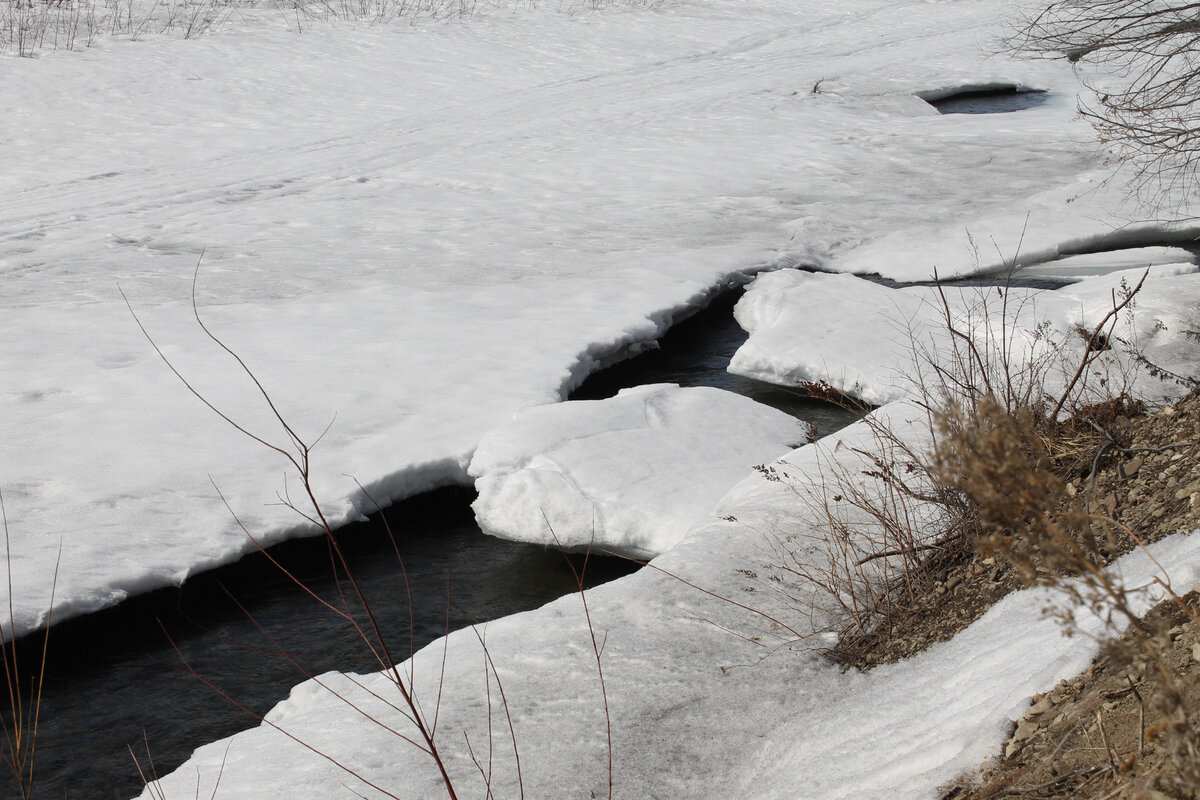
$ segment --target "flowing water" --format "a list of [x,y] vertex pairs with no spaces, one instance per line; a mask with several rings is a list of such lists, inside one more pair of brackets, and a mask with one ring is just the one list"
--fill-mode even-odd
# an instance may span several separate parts
[[[52,628],[37,747],[37,796],[48,798],[129,798],[142,790],[130,747],[144,766],[165,774],[186,759],[194,747],[257,724],[254,714],[265,713],[307,675],[331,670],[374,671],[380,667],[350,628],[260,554],[189,580],[181,589],[160,591]],[[341,530],[338,539],[382,629],[396,632],[390,645],[397,660],[453,628],[537,607],[577,588],[563,555],[540,547],[498,540],[480,533],[469,508],[472,490],[446,489],[395,505],[384,513],[392,534],[379,518]],[[737,293],[731,293],[671,330],[656,349],[591,377],[571,399],[608,397],[624,387],[657,382],[716,386],[753,397],[812,421],[823,435],[845,425],[852,416],[830,405],[726,373],[725,365],[746,336],[730,315]],[[314,594],[332,601],[349,586],[333,577],[329,543],[321,538],[290,542],[272,550],[272,556]],[[591,585],[631,572],[633,565],[614,559],[591,558],[587,580]],[[37,668],[39,641],[26,641],[25,672]]]

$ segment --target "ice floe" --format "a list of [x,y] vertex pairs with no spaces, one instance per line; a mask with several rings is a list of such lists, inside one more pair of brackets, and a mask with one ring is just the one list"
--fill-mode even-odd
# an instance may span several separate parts
[[623,390],[613,399],[576,401],[526,410],[482,438],[468,469],[480,494],[472,506],[483,531],[497,536],[575,550],[587,548],[639,558],[650,558],[672,548],[695,524],[711,515],[724,492],[758,464],[769,462],[810,439],[814,427],[780,411],[720,389],[661,384]]

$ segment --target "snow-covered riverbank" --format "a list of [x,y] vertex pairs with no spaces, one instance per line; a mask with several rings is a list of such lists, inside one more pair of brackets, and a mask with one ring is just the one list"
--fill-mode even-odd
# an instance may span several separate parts
[[[780,570],[774,548],[783,547],[817,567],[829,556],[819,527],[790,486],[820,484],[835,461],[853,464],[855,447],[872,447],[874,434],[861,423],[785,458],[788,483],[750,477],[727,494],[718,514],[648,568],[588,593],[588,612],[603,645],[603,666],[613,733],[614,796],[714,798],[937,798],[939,789],[995,755],[1032,695],[1090,664],[1098,646],[1085,635],[1067,639],[1043,610],[1057,599],[1042,590],[1013,594],[955,640],[934,646],[912,660],[863,674],[831,663],[822,652],[827,636],[794,639],[836,621],[825,596],[808,584],[771,580]],[[608,768],[604,708],[584,609],[577,595],[479,628],[506,693],[501,700],[476,633],[465,629],[422,651],[406,668],[426,709],[438,702],[442,752],[461,798],[487,793],[465,741],[487,767],[496,797],[519,797],[518,775],[526,797],[606,797]],[[327,797],[352,791],[368,797],[433,798],[445,793],[430,758],[383,726],[411,735],[412,729],[392,705],[396,691],[384,675],[328,675],[299,687],[258,728],[204,748],[158,787],[169,796],[198,793],[266,798]],[[1161,542],[1153,552],[1178,587],[1200,580],[1200,535]],[[1122,560],[1119,568],[1129,586],[1146,584],[1157,568],[1143,553]],[[897,403],[881,411],[917,436],[924,416]],[[512,755],[508,716],[521,754],[519,769]],[[1100,622],[1080,615],[1082,630],[1099,632]],[[734,601],[716,599],[684,581]]]
[[[1013,61],[982,49],[1005,13],[995,2],[822,4],[758,0],[752,3],[684,2],[571,15],[544,9],[486,13],[463,21],[375,27],[317,23],[300,35],[269,13],[230,22],[220,35],[192,39],[105,40],[93,50],[4,61],[0,227],[0,363],[7,378],[0,399],[1,475],[12,537],[17,632],[44,622],[61,542],[57,615],[83,613],[235,558],[252,547],[218,498],[209,476],[263,543],[304,532],[293,514],[271,503],[285,487],[280,460],[220,423],[176,382],[135,327],[117,283],[166,352],[218,406],[274,442],[283,436],[235,365],[198,333],[189,308],[190,280],[201,255],[199,302],[210,325],[251,364],[297,432],[313,442],[330,426],[313,458],[317,488],[333,520],[353,519],[370,508],[353,479],[384,501],[449,483],[462,483],[476,442],[521,409],[557,401],[591,369],[651,339],[718,287],[759,269],[799,264],[864,269],[907,279],[991,267],[991,246],[978,256],[942,230],[977,231],[1011,254],[1026,214],[1034,214],[1021,252],[1049,252],[1121,229],[1120,190],[1104,186],[1086,126],[1074,118],[1076,81],[1064,63]],[[941,115],[914,93],[997,80],[1050,90],[1045,104],[1006,115]]]
[[[588,372],[645,345],[716,292],[762,271],[801,266],[919,281],[1100,248],[1181,241],[1195,234],[1194,223],[1137,224],[1075,111],[1077,81],[1065,62],[1015,62],[986,48],[1008,12],[1004,2],[686,0],[583,13],[497,8],[463,20],[374,27],[320,22],[298,34],[272,13],[248,11],[218,35],[196,39],[106,40],[90,51],[3,62],[0,197],[0,477],[12,540],[13,633],[44,625],[57,563],[56,615],[81,614],[234,559],[253,547],[214,489],[263,544],[308,532],[275,498],[296,488],[279,458],[219,421],[178,383],[137,328],[117,284],[163,351],[214,404],[260,437],[288,441],[239,368],[197,330],[188,298],[199,261],[199,304],[207,324],[249,363],[291,426],[316,447],[313,465],[316,492],[335,523],[371,510],[359,483],[382,502],[469,479],[477,445],[528,409],[560,401]],[[590,594],[594,627],[603,637],[619,795],[638,797],[922,797],[990,753],[1027,695],[1090,658],[1090,650],[1032,619],[1043,600],[1021,595],[958,641],[891,670],[845,676],[759,617],[651,570]],[[488,625],[485,637],[509,698],[529,797],[606,795],[604,715],[586,622],[576,597]],[[861,280],[821,299],[821,314],[870,337],[789,339],[790,316],[814,301],[801,284],[832,281],[783,275],[762,281],[740,309],[753,333],[744,370],[776,379],[852,377],[887,394],[906,317],[889,318],[887,295],[867,306]],[[802,584],[780,598],[760,591],[748,574],[769,568],[770,538],[811,535],[788,487],[752,475],[656,563],[713,592],[769,605],[817,630],[830,620]],[[169,796],[207,796],[219,776],[222,796],[311,798],[378,792],[267,725],[206,749],[163,783]],[[399,797],[435,797],[439,782],[429,760],[312,683],[271,714],[270,721]],[[467,630],[451,636],[439,721],[450,769],[469,795],[480,779],[463,740],[486,748],[490,702],[478,640]],[[1002,115],[941,115],[921,97],[992,83],[1046,90],[1045,103]],[[1174,282],[1152,309],[1194,309],[1194,269],[1161,267],[1155,277]],[[845,458],[861,427],[788,456],[798,474],[814,472],[820,453]],[[442,649],[433,647],[414,665],[423,702],[435,703]],[[507,750],[496,736],[494,782],[500,795],[516,794]],[[1056,325],[1089,319],[1089,299],[1075,296],[1053,313]],[[1179,540],[1162,546],[1187,581],[1195,543]],[[994,667],[1022,663],[993,682]]]

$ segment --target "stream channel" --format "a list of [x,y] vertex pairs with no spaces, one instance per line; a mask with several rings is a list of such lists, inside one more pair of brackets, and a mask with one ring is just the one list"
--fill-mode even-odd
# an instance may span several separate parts
[[[258,724],[252,714],[264,714],[307,676],[331,670],[368,672],[380,669],[349,629],[259,554],[188,580],[182,587],[135,597],[111,609],[64,622],[51,628],[37,740],[35,783],[37,797],[100,800],[135,797],[143,788],[130,751],[131,747],[149,776],[173,771],[196,747]],[[339,541],[383,630],[399,631],[397,660],[451,629],[538,607],[577,588],[563,555],[539,546],[499,540],[481,533],[469,507],[474,490],[450,487],[392,505],[384,513],[397,542],[395,549],[380,517],[339,530]],[[840,408],[725,372],[726,364],[747,336],[731,317],[740,290],[724,294],[705,309],[673,327],[654,349],[591,376],[570,399],[602,399],[625,387],[658,382],[713,386],[746,395],[812,422],[822,436],[847,424],[853,416]],[[336,601],[338,586],[331,576],[330,546],[322,537],[289,542],[272,549],[271,554],[318,596]],[[632,572],[632,563],[594,556],[588,563],[587,584],[594,585]],[[18,642],[25,679],[36,674],[43,637],[37,634]],[[184,659],[195,673],[249,710],[240,709],[183,667]],[[412,598],[411,608],[396,550],[406,569]],[[447,610],[447,591],[455,606]]]

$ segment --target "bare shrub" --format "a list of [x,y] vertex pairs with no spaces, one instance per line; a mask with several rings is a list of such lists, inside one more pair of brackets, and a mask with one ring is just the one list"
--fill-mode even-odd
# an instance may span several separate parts
[[797,497],[801,526],[793,533],[766,532],[762,533],[768,580],[786,593],[800,586],[814,588],[826,599],[791,597],[793,608],[833,612],[844,621],[838,632],[843,636],[858,634],[892,618],[895,611],[907,607],[915,597],[931,590],[924,566],[935,553],[954,547],[961,538],[954,530],[954,520],[963,516],[956,496],[931,481],[922,456],[885,421],[877,417],[865,417],[871,441],[864,446],[848,446],[839,452],[823,453],[818,457],[819,480],[810,480],[790,471],[785,464],[763,465],[758,470],[769,481],[780,484]]
[[[291,662],[305,679],[312,681],[362,717],[364,724],[383,729],[401,744],[418,749],[437,768],[446,796],[453,800],[459,796],[439,726],[449,642],[443,637],[440,675],[435,682],[434,697],[419,696],[415,662],[415,634],[411,612],[407,631],[388,630],[378,621],[318,499],[313,483],[313,451],[325,433],[310,441],[300,435],[279,410],[273,398],[246,361],[207,326],[197,305],[198,262],[192,285],[192,309],[195,322],[210,342],[231,358],[240,374],[249,381],[251,393],[266,407],[278,430],[273,435],[254,430],[212,403],[168,357],[146,329],[126,297],[132,316],[154,351],[185,388],[223,422],[283,460],[299,480],[299,500],[285,490],[279,501],[318,529],[329,544],[332,566],[338,585],[338,600],[325,600],[275,558],[237,516],[214,483],[214,488],[236,523],[261,554],[302,591],[349,627],[352,639],[365,647],[399,699],[382,696],[354,675],[339,675],[334,681],[346,681],[363,695],[357,698],[324,677],[312,674],[301,659],[290,652],[250,616],[251,621],[272,641],[272,649]],[[524,798],[521,757],[512,707],[481,627],[470,622],[482,655],[486,741],[473,743],[464,729],[466,755],[482,779],[486,797],[494,797],[496,747],[510,748],[517,798]],[[589,546],[579,567],[562,550],[578,590],[592,647],[606,727],[608,798],[613,797],[613,736],[603,662],[604,636],[598,633],[587,601],[587,572],[591,551]],[[186,672],[235,706],[344,771],[349,776],[389,798],[405,795],[403,788],[377,785],[352,764],[337,760],[250,708],[197,672],[176,648]],[[147,745],[144,762],[131,752],[150,798],[164,797]],[[410,608],[413,602],[404,563],[391,528],[382,518],[401,572],[400,590],[407,594]],[[465,611],[452,604],[447,584],[446,634],[449,627],[451,605],[469,619]],[[379,512],[381,506],[360,483],[357,487]],[[405,653],[395,647],[394,640],[408,636]],[[402,725],[389,718],[394,712],[400,716]],[[492,719],[499,716],[498,731]],[[508,741],[498,745],[498,736]]]
[[1200,160],[1200,67],[1197,57],[1200,28],[1193,5],[1175,0],[1057,0],[1018,19],[1004,44],[1016,52],[1046,57],[1064,57],[1081,64],[1095,64],[1104,68],[1105,75],[1083,79],[1094,92],[1091,100],[1081,101],[1080,111],[1094,126],[1103,144],[1110,147],[1115,157],[1133,167],[1139,190],[1147,199],[1169,204],[1196,189],[1196,168]]
[[[1174,783],[1189,797],[1200,794],[1200,737],[1196,723],[1200,712],[1188,700],[1166,655],[1171,641],[1166,627],[1144,618],[1131,603],[1139,587],[1128,587],[1105,566],[1117,554],[1144,545],[1135,531],[1106,514],[1090,509],[1082,494],[1073,494],[1061,474],[1052,468],[1052,441],[1030,423],[1027,413],[1008,411],[998,400],[986,397],[972,414],[957,406],[949,407],[939,419],[940,438],[934,458],[936,478],[967,497],[977,513],[979,547],[1003,556],[1018,570],[1026,585],[1049,584],[1073,601],[1057,615],[1067,633],[1078,633],[1073,608],[1086,607],[1106,623],[1106,634],[1101,640],[1110,654],[1125,663],[1140,659],[1156,671],[1163,690],[1154,695],[1152,710],[1160,719],[1152,727],[1162,735],[1175,770]],[[1198,624],[1200,619],[1161,576],[1155,582]],[[1134,637],[1120,637],[1127,625],[1139,633]]]
[[[1037,464],[1071,471],[1090,465],[1099,440],[1092,426],[1068,421],[1129,412],[1135,403],[1129,396],[1137,360],[1110,352],[1122,323],[1131,323],[1130,314],[1145,277],[1114,291],[1111,308],[1089,330],[1061,332],[1039,317],[1032,292],[1013,288],[1007,280],[999,285],[965,290],[936,284],[937,326],[918,327],[910,321],[905,328],[913,354],[909,411],[903,415],[918,417],[914,428],[901,430],[888,415],[866,414],[867,441],[818,456],[817,475],[795,473],[785,463],[759,467],[763,476],[794,493],[803,523],[797,532],[762,531],[769,583],[795,608],[837,612],[843,641],[891,626],[898,615],[935,590],[936,575],[974,555],[981,523],[979,503],[958,483],[948,480],[937,453],[944,439],[956,433],[952,420],[975,418],[982,408],[997,406],[1019,423],[1030,438],[1020,440]],[[1057,483],[1033,480],[1020,488],[1029,496],[1008,499],[1033,507],[1047,503]],[[1010,492],[1015,488],[999,482],[997,491]]]
[[[198,262],[192,285],[192,309],[196,324],[208,339],[234,361],[237,369],[250,383],[253,392],[265,405],[278,428],[278,436],[256,432],[221,409],[200,392],[164,353],[136,314],[126,297],[126,303],[138,326],[155,352],[185,388],[228,426],[283,459],[299,479],[302,500],[296,501],[286,492],[279,501],[320,530],[329,544],[334,572],[343,577],[350,591],[339,591],[339,601],[332,602],[319,596],[275,559],[240,520],[226,501],[231,516],[258,550],[311,598],[343,621],[366,648],[401,699],[395,704],[388,702],[411,726],[411,732],[395,728],[344,694],[305,673],[363,716],[364,720],[387,729],[401,741],[426,753],[438,770],[448,798],[458,798],[436,737],[440,693],[430,713],[417,695],[412,663],[396,657],[391,634],[380,626],[319,501],[313,484],[312,453],[321,436],[310,442],[289,424],[249,364],[209,329],[200,314],[196,298],[199,269]],[[263,716],[252,711],[198,673],[184,660],[187,671],[222,697],[313,752],[328,759],[351,776],[389,797],[398,796],[376,785],[349,765],[336,761]],[[151,794],[162,789],[148,784]]]

